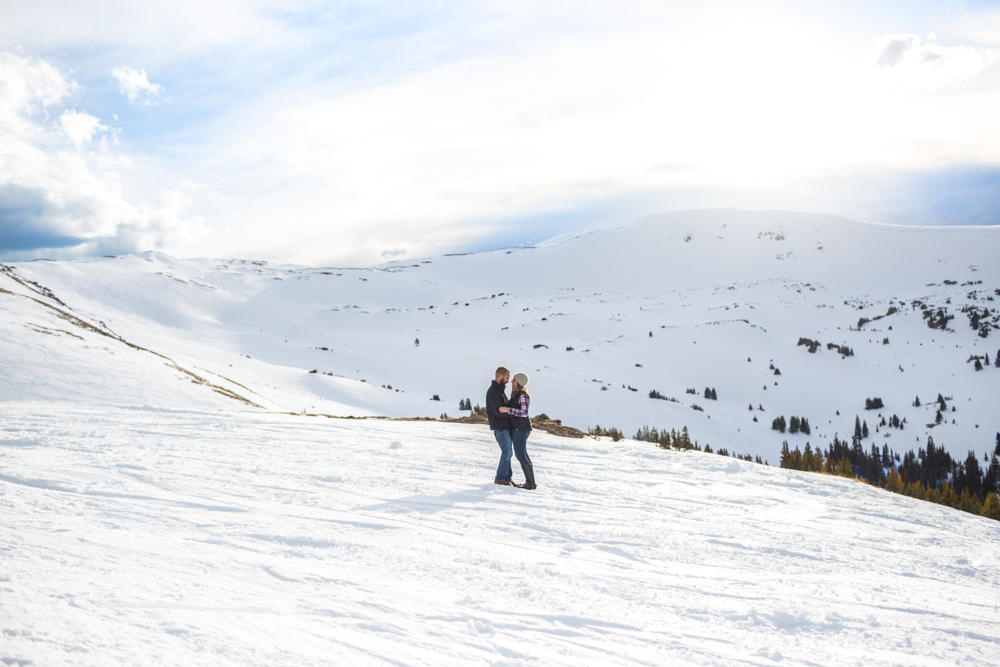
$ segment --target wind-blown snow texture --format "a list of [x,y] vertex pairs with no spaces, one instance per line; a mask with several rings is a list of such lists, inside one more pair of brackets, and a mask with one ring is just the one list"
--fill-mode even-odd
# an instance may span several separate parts
[[[64,307],[8,274],[0,274],[0,335],[0,400],[76,400],[122,405],[241,407],[209,385],[231,392],[269,410],[354,415],[420,416],[457,415],[461,398],[479,403],[498,363],[531,375],[534,413],[544,412],[575,427],[616,426],[629,435],[642,425],[690,430],[694,440],[776,461],[783,439],[802,447],[852,435],[857,415],[870,423],[874,443],[902,451],[924,444],[928,435],[962,459],[971,448],[981,455],[995,446],[1000,367],[976,372],[968,358],[1000,353],[1000,330],[992,328],[1000,301],[1000,228],[925,228],[872,225],[819,215],[721,210],[658,215],[631,226],[536,247],[397,263],[367,270],[317,269],[232,260],[176,260],[157,253],[69,262],[14,264],[12,274],[46,287],[75,315],[161,357],[70,324],[45,304]],[[813,434],[778,434],[769,427],[777,415],[807,417]],[[946,330],[930,328],[915,300],[955,316]],[[987,338],[980,337],[961,308],[989,308]],[[875,421],[894,414],[907,419],[906,430],[875,430]],[[938,393],[950,398],[947,418],[932,430]],[[885,409],[865,413],[865,398],[882,398]],[[816,353],[796,344],[802,336],[823,343]],[[851,346],[856,356],[844,358],[826,344]],[[703,399],[705,387],[717,389],[718,401]],[[679,403],[648,398],[653,389]],[[175,365],[203,379],[201,386]],[[873,321],[853,332],[862,316]]]
[[1000,523],[834,477],[782,470],[704,453],[664,451],[645,443],[563,439],[535,432],[530,442],[540,485],[535,493],[490,484],[497,449],[485,427],[435,423],[334,420],[318,417],[116,408],[99,412],[77,403],[23,403],[5,406],[0,426],[0,603],[0,663],[44,665],[342,665],[346,664],[481,665],[995,665],[1000,658]]
[[[492,485],[498,450],[486,426],[303,415],[455,416],[460,398],[480,404],[497,363],[531,374],[532,408],[577,426],[688,428],[699,442],[776,461],[782,439],[801,446],[851,434],[858,414],[870,424],[872,443],[904,451],[933,437],[957,456],[994,449],[1000,367],[974,371],[970,356],[996,358],[1000,228],[922,229],[869,225],[820,216],[773,212],[708,211],[655,216],[636,225],[535,247],[398,263],[365,270],[296,268],[241,260],[178,260],[159,254],[0,266],[0,665],[286,665],[321,664],[490,665],[892,665],[1000,665],[1000,522],[892,494],[850,480],[767,467],[707,453],[665,451],[643,442],[559,438],[535,431],[529,443],[540,488],[532,492]],[[769,424],[776,415],[808,417],[813,434],[778,434]],[[928,328],[922,305],[953,316],[946,329]],[[880,415],[907,418],[906,430],[874,428]],[[938,392],[956,409],[932,428]],[[983,309],[984,339],[961,310]],[[801,336],[822,342],[815,354],[796,344]],[[847,344],[856,354],[845,359],[825,344]],[[866,413],[864,399],[877,397],[886,407]],[[651,389],[679,402],[649,399]]]

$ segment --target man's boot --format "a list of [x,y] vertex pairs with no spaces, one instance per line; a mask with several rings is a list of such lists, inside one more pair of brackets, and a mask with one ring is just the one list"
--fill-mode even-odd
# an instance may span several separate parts
[[527,489],[535,489],[536,487],[533,471],[533,466],[529,463],[522,463],[521,467],[525,478],[525,482],[522,488]]

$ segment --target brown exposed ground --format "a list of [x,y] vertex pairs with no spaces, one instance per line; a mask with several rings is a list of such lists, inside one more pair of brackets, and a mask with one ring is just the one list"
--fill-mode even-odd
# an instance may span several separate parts
[[[531,418],[531,423],[533,428],[557,436],[576,438],[583,438],[586,434],[581,430],[571,427],[563,425],[560,419],[551,419],[544,413]],[[485,415],[474,414],[467,417],[453,418],[438,420],[447,422],[473,424],[487,424],[487,419]]]

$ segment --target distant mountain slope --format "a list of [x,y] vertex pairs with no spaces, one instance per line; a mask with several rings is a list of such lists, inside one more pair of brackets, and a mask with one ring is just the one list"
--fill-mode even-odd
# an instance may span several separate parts
[[[392,263],[369,269],[315,269],[237,260],[177,260],[158,253],[68,262],[35,262],[12,265],[0,278],[0,307],[5,314],[0,350],[6,365],[0,399],[34,398],[185,407],[195,404],[228,409],[257,409],[224,395],[228,391],[268,410],[403,416],[456,414],[460,398],[481,402],[494,368],[501,363],[530,374],[534,408],[579,427],[617,426],[629,435],[642,425],[690,430],[694,439],[775,461],[782,441],[822,443],[852,434],[857,416],[869,424],[871,442],[904,451],[932,437],[957,455],[992,450],[1000,422],[995,407],[1000,396],[1000,369],[992,365],[999,351],[1000,228],[921,228],[866,224],[827,216],[775,211],[710,210],[661,214],[620,229],[589,234],[537,247]],[[39,302],[64,309],[101,330],[164,356],[223,391],[214,391],[150,353],[142,353],[94,331],[72,326]],[[771,420],[795,415],[809,419],[811,435],[772,432]],[[948,411],[937,426],[933,399],[947,397]],[[906,420],[903,430],[875,426],[894,415]],[[865,411],[866,399],[881,398],[885,408]],[[704,399],[705,388],[716,389],[717,400]],[[649,398],[651,390],[678,402]],[[51,290],[58,303],[28,280]]]

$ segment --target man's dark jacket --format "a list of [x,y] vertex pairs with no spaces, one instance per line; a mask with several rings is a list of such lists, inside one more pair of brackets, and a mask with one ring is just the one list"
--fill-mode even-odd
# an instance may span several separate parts
[[504,387],[495,380],[494,380],[487,392],[486,397],[486,409],[490,430],[510,430],[510,419],[507,414],[503,414],[499,412],[499,407],[507,407],[508,403],[504,391]]

